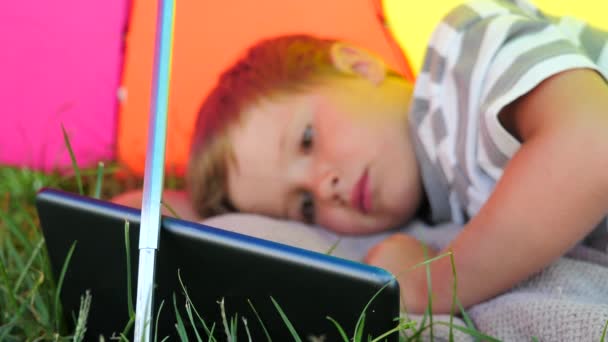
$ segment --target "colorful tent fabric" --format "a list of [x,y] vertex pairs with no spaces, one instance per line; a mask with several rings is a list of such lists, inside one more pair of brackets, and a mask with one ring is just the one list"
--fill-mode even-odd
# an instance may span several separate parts
[[128,19],[128,0],[89,0],[85,1],[67,0],[43,1],[24,0],[20,1],[0,1],[0,104],[0,165],[5,164],[51,170],[70,165],[70,158],[64,143],[61,127],[62,123],[68,133],[78,161],[83,165],[90,165],[100,160],[114,160],[116,151],[117,103],[116,95],[121,74],[124,30]]

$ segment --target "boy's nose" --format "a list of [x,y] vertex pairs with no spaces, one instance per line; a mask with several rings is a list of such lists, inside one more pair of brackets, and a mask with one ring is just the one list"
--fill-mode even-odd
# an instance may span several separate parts
[[347,200],[341,190],[343,184],[341,182],[340,176],[337,172],[333,171],[328,171],[318,179],[316,186],[316,194],[319,200],[335,202],[335,203],[343,205],[347,203]]

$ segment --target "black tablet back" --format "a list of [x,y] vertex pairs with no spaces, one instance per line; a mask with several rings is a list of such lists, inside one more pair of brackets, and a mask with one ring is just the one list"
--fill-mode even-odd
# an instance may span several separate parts
[[[379,268],[182,220],[164,217],[162,221],[161,235],[156,267],[155,312],[164,301],[158,322],[159,341],[165,336],[177,337],[175,326],[177,322],[176,307],[191,337],[195,336],[186,311],[184,292],[178,278],[178,269],[184,285],[195,307],[210,329],[215,323],[214,335],[218,341],[226,340],[219,302],[223,297],[227,321],[237,316],[239,338],[246,338],[248,329],[253,341],[267,341],[261,321],[274,341],[289,341],[293,338],[271,298],[276,301],[303,340],[308,340],[310,336],[325,336],[325,341],[341,340],[337,329],[327,317],[334,318],[351,337],[358,318],[373,296],[379,293],[366,310],[364,336],[377,336],[395,327],[399,313],[399,286],[389,273]],[[92,302],[87,328],[87,340],[102,334],[107,338],[122,331],[128,321],[127,263],[125,241],[125,221],[130,223],[129,237],[132,293],[135,301],[136,289],[138,246],[140,211],[126,207],[46,188],[37,195],[37,206],[55,279],[58,278],[70,247],[76,241],[75,249],[67,269],[61,294],[64,315],[69,323],[73,325],[73,316],[77,315],[81,297],[87,289],[91,291]],[[196,323],[203,340],[207,340],[204,330],[195,316]],[[393,334],[386,340],[397,341],[399,336]]]

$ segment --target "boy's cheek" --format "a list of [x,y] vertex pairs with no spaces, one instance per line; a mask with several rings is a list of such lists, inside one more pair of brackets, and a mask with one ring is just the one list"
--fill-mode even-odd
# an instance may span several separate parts
[[343,234],[352,234],[356,233],[356,227],[353,227],[353,224],[349,222],[346,218],[341,218],[339,215],[338,217],[326,214],[322,216],[322,217],[318,219],[317,224],[324,228],[336,233]]
[[380,215],[365,215],[349,207],[337,206],[331,206],[323,208],[319,208],[317,214],[317,225],[337,233],[347,235],[360,235],[380,233],[386,231],[395,225],[395,218],[386,214]]

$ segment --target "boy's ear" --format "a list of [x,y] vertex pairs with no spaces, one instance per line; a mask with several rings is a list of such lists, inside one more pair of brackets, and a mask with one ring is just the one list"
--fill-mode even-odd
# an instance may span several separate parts
[[334,67],[345,74],[352,74],[360,76],[372,82],[373,84],[378,85],[384,81],[387,71],[384,62],[378,57],[358,47],[342,42],[336,42],[332,45],[330,53]]

